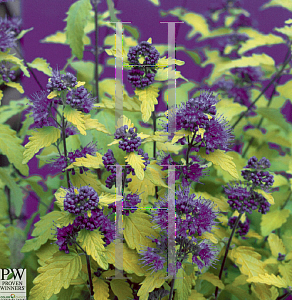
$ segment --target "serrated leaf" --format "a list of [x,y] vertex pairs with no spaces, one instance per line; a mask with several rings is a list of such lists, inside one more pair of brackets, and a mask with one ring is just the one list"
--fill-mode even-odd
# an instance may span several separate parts
[[193,134],[191,131],[182,129],[177,131],[174,134],[174,136],[171,142],[173,144],[174,144],[179,140],[184,137],[190,136],[191,138]]
[[52,76],[52,69],[45,59],[41,58],[38,57],[33,60],[33,62],[29,63],[27,63],[30,67],[38,70],[49,76]]
[[145,166],[144,164],[145,160],[143,156],[135,153],[136,152],[131,152],[131,153],[125,156],[126,162],[135,170],[135,174],[139,180],[143,180],[144,178],[144,170]]
[[259,193],[265,197],[267,199],[269,203],[273,205],[274,203],[275,205],[274,199],[272,195],[273,194],[270,194],[264,191],[259,189],[255,189],[255,191]]
[[29,169],[27,165],[23,165],[22,163],[22,159],[24,151],[24,147],[20,144],[22,144],[22,140],[16,136],[16,132],[11,129],[10,128],[10,127],[4,124],[0,124],[0,150],[2,154],[6,155],[10,163],[14,165],[23,175],[28,176],[29,172]]
[[146,236],[152,237],[152,235],[156,237],[158,236],[158,233],[154,230],[153,225],[150,221],[150,216],[143,212],[136,211],[128,216],[124,216],[124,236],[128,246],[132,249],[137,249],[138,253],[142,251],[144,247],[142,246],[149,247],[153,247],[156,245]]
[[86,130],[84,117],[85,115],[81,112],[76,109],[73,109],[71,106],[67,105],[64,110],[64,115],[66,119],[74,125],[75,125],[82,135],[86,135]]
[[136,88],[135,90],[135,94],[142,103],[141,107],[142,117],[143,122],[148,122],[151,116],[151,114],[154,110],[154,105],[159,103],[157,99],[158,95],[158,88],[153,86],[149,86],[144,89],[140,89]]
[[191,290],[191,294],[188,299],[189,300],[205,300],[207,299],[203,296],[204,295],[200,293],[195,290]]
[[185,64],[185,62],[177,59],[172,58],[168,58],[165,56],[161,58],[158,61],[157,65],[160,67],[170,67],[168,66],[173,65],[175,64],[181,66]]
[[291,285],[292,279],[292,262],[290,261],[289,263],[285,263],[281,264],[278,265],[279,271],[280,273],[288,284]]
[[116,257],[115,248],[115,241],[106,247],[106,254],[107,260],[109,264],[113,264],[114,266],[119,265],[117,266],[123,265],[123,267],[124,271],[130,274],[134,273],[139,276],[144,276],[145,272],[145,271],[142,267],[139,260],[141,258],[136,251],[129,248],[126,243],[123,243],[123,254],[122,256],[118,255]]
[[91,10],[92,10],[92,6],[89,0],[80,0],[73,3],[70,7],[67,13],[68,17],[66,19],[67,23],[66,30],[67,41],[68,41],[73,54],[80,60],[82,60],[83,56],[84,47],[83,38],[85,34],[84,30]]
[[92,231],[88,231],[84,229],[82,229],[79,233],[77,239],[80,243],[81,247],[86,251],[88,255],[91,255],[93,259],[97,262],[100,267],[104,269],[108,269],[108,264],[106,258],[104,245],[105,243],[102,238],[103,238],[103,234],[97,229],[96,229]]
[[56,202],[59,208],[63,211],[64,211],[64,199],[67,193],[67,191],[65,189],[61,188],[60,187],[54,195],[56,199]]
[[73,252],[66,254],[63,252],[57,252],[52,258],[48,260],[46,265],[42,267],[38,268],[39,275],[33,280],[34,286],[30,292],[30,300],[37,300],[48,299],[54,294],[58,294],[62,288],[67,289],[73,279],[76,279],[82,267],[81,258],[77,253]]
[[286,250],[284,245],[282,241],[278,236],[273,233],[270,233],[268,239],[269,246],[273,256],[277,258],[279,253],[284,254],[286,254]]
[[275,286],[279,288],[287,288],[288,286],[288,284],[285,279],[280,277],[279,275],[277,276],[273,275],[275,274],[271,274],[265,273],[267,274],[260,274],[257,276],[252,277],[248,279],[247,278],[247,282],[257,282]]
[[60,211],[54,211],[40,218],[40,222],[39,220],[35,225],[35,227],[31,235],[35,237],[35,238],[31,240],[27,240],[25,244],[21,250],[21,252],[29,252],[33,250],[37,250],[50,239],[54,239],[53,233],[54,234],[55,233],[53,220],[54,221],[63,216],[63,213]]
[[219,277],[211,273],[207,272],[203,274],[199,277],[199,279],[208,281],[208,282],[212,283],[215,287],[219,287],[222,291],[225,287],[224,284],[222,282],[219,278]]
[[227,154],[222,150],[221,150],[218,149],[213,152],[211,152],[208,155],[201,151],[199,153],[200,156],[208,161],[210,161],[214,164],[220,166],[223,170],[227,171],[230,175],[237,179],[239,179],[235,163],[231,160],[233,160],[233,157],[232,157]]
[[98,194],[102,192],[103,191],[102,188],[100,181],[98,179],[97,174],[90,173],[88,170],[86,173],[80,174],[80,172],[76,170],[75,175],[70,176],[73,186],[80,188],[80,186],[85,186],[90,185]]
[[191,282],[191,277],[187,275],[183,269],[179,269],[177,275],[178,279],[177,277],[174,284],[174,289],[176,289],[177,296],[179,300],[188,300],[188,298],[191,294],[192,283]]
[[59,251],[59,248],[57,244],[55,243],[47,242],[47,243],[41,246],[36,252],[37,257],[40,259],[38,261],[42,267],[43,266],[47,263],[45,262],[52,257],[53,257],[54,254]]
[[28,71],[26,66],[23,64],[23,60],[20,59],[13,55],[8,53],[9,52],[0,52],[0,61],[8,61],[16,65],[18,65],[23,72],[25,76],[30,77],[30,75]]
[[234,102],[230,99],[222,99],[221,101],[216,104],[217,114],[219,115],[224,114],[224,117],[229,121],[231,121],[234,116],[238,116],[239,115],[243,112],[246,111],[246,106]]
[[99,205],[103,206],[107,206],[112,203],[116,201],[119,201],[123,199],[123,196],[115,194],[103,193],[100,195],[99,196]]
[[134,298],[132,290],[128,282],[124,280],[120,279],[112,279],[110,283],[111,289],[113,292],[118,298],[118,300],[131,300]]
[[103,280],[99,278],[95,277],[93,279],[94,300],[108,300],[109,294],[109,287],[107,283]]
[[83,116],[85,129],[88,130],[95,129],[104,133],[109,134],[108,130],[105,127],[102,123],[98,122],[98,120],[97,119],[93,119],[89,118],[92,116],[89,114]]
[[86,157],[84,157],[76,158],[74,163],[70,164],[66,169],[69,169],[74,167],[75,166],[79,167],[83,166],[84,167],[98,169],[104,166],[103,164],[102,157],[103,157],[100,153],[96,152],[96,156],[93,156],[89,154],[86,154]]
[[167,188],[169,188],[168,187],[163,180],[164,176],[163,175],[163,171],[161,171],[162,167],[158,165],[156,160],[151,160],[150,165],[147,165],[147,168],[145,172],[145,178],[149,180],[156,186],[161,186]]
[[165,278],[167,275],[166,271],[160,270],[157,272],[153,273],[153,275],[147,274],[145,279],[144,279],[142,283],[139,283],[141,286],[139,290],[137,295],[138,295],[140,300],[148,300],[149,293],[153,291],[156,288],[160,288],[164,283],[166,279]]
[[162,69],[158,69],[156,74],[154,78],[157,81],[166,81],[172,79],[176,79],[180,78],[183,79],[188,82],[189,80],[182,75],[181,76],[181,72],[174,69],[172,69],[169,67]]
[[271,232],[276,229],[280,228],[287,220],[290,214],[290,210],[286,209],[281,209],[283,210],[277,210],[270,212],[268,212],[264,215],[262,215],[261,226],[261,230],[262,236],[266,236]]
[[23,88],[20,83],[9,81],[11,82],[4,82],[5,85],[16,89],[19,90],[17,91],[23,94],[24,92]]
[[23,159],[22,164],[26,164],[41,148],[48,147],[53,143],[57,141],[60,137],[61,133],[59,129],[52,126],[47,126],[49,127],[45,127],[36,129],[36,131],[32,131],[32,135],[29,139],[29,144],[28,142],[25,146],[26,149],[23,154]]

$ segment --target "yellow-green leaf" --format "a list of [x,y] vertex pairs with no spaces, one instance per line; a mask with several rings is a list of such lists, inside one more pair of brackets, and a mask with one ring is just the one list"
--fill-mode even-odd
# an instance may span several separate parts
[[86,251],[88,255],[91,255],[94,260],[97,261],[98,265],[105,270],[108,269],[108,264],[106,258],[104,245],[105,243],[102,238],[103,238],[103,234],[97,229],[90,231],[83,229],[79,232],[77,240],[78,241],[80,242],[80,246]]
[[203,274],[198,278],[201,280],[205,280],[213,284],[216,288],[217,285],[221,290],[225,288],[224,284],[222,282],[219,278],[219,277],[211,273],[207,272]]
[[73,176],[70,176],[73,186],[77,187],[90,185],[98,194],[102,192],[102,189],[100,181],[98,179],[97,174],[90,173],[89,171],[85,173],[85,172],[82,174],[77,170]]
[[101,193],[103,194],[99,195],[99,205],[103,206],[107,206],[112,203],[116,201],[119,201],[123,199],[123,196],[119,195],[106,193]]
[[203,296],[204,295],[200,293],[195,290],[191,290],[191,294],[188,299],[189,300],[205,300],[207,299]]
[[273,275],[275,274],[271,274],[265,273],[267,274],[260,274],[257,276],[252,277],[248,279],[247,278],[247,282],[255,282],[262,283],[275,286],[279,288],[287,288],[288,286],[288,284],[285,279],[280,277],[279,275],[277,276]]
[[261,224],[260,223],[261,227],[262,236],[266,236],[271,232],[276,229],[280,228],[287,220],[290,214],[290,210],[286,209],[281,209],[283,210],[276,210],[271,212],[267,212],[267,213],[261,216],[262,217]]
[[37,57],[33,60],[34,61],[30,63],[26,63],[32,68],[34,68],[40,71],[49,76],[52,76],[52,69],[49,64],[50,63],[47,63],[46,59]]
[[9,246],[9,240],[8,236],[6,232],[6,228],[1,224],[0,225],[0,241],[1,239],[0,248],[0,258],[1,256],[0,268],[9,268],[11,263],[10,258],[11,254]]
[[273,256],[277,258],[278,258],[278,253],[280,252],[282,254],[286,254],[286,250],[284,245],[282,241],[278,236],[273,233],[270,233],[268,239],[269,246]]
[[69,254],[65,254],[65,252],[57,252],[52,258],[48,260],[46,265],[42,267],[38,268],[39,275],[33,280],[34,286],[30,292],[30,300],[39,300],[48,299],[54,294],[58,294],[62,288],[68,288],[72,279],[76,279],[82,267],[81,257],[76,252],[70,252]]
[[50,239],[54,239],[55,230],[54,227],[55,227],[53,221],[55,221],[59,218],[63,216],[63,212],[59,211],[54,211],[42,217],[41,218],[35,225],[35,227],[31,235],[35,237],[35,238],[31,240],[27,240],[21,251],[22,252],[29,252],[33,250],[37,250],[38,249]]
[[73,168],[75,166],[79,167],[83,166],[84,167],[98,169],[101,167],[103,167],[102,155],[100,153],[96,152],[96,156],[93,156],[89,154],[86,154],[86,157],[84,157],[76,158],[74,163],[73,163],[66,168],[67,169]]
[[9,81],[11,82],[4,82],[4,84],[8,86],[16,89],[21,93],[23,94],[24,92],[23,88],[20,83]]
[[109,134],[109,133],[103,124],[99,123],[97,119],[93,119],[89,118],[92,116],[89,114],[85,115],[84,114],[83,120],[84,118],[84,125],[86,130],[95,129],[98,131],[105,132],[103,133]]
[[148,122],[151,116],[151,114],[154,110],[154,105],[159,103],[157,99],[158,95],[158,88],[153,86],[149,86],[144,89],[140,89],[136,88],[135,93],[138,97],[138,98],[142,103],[141,107],[142,117],[143,122]]
[[154,230],[153,225],[150,221],[150,216],[143,212],[136,211],[128,216],[124,216],[124,229],[125,227],[124,233],[125,239],[130,249],[137,249],[138,253],[144,250],[143,246],[148,247],[154,247],[155,245],[147,236],[153,236],[157,237],[158,233]]
[[137,295],[138,295],[140,300],[148,300],[149,293],[153,291],[156,288],[160,288],[164,283],[166,279],[164,278],[167,277],[167,273],[165,271],[161,270],[159,271],[152,274],[154,275],[148,274],[147,275],[145,279],[144,279],[142,283],[139,283],[141,286],[139,290]]
[[75,125],[82,135],[86,135],[86,130],[84,117],[85,115],[81,112],[76,109],[73,109],[71,106],[67,105],[64,110],[64,115],[66,119],[74,125]]
[[220,150],[218,149],[213,152],[210,152],[209,156],[202,151],[199,152],[199,155],[206,159],[207,161],[211,161],[214,164],[220,166],[223,170],[227,171],[230,175],[237,179],[239,179],[235,163],[231,160],[233,160],[233,158],[227,154],[222,150]]
[[25,164],[42,148],[50,146],[53,143],[57,141],[60,137],[60,131],[59,129],[52,126],[47,127],[39,128],[32,132],[32,136],[30,137],[29,138],[29,142],[25,146],[26,149],[23,154],[23,159],[22,164]]
[[129,283],[126,281],[122,279],[112,279],[110,283],[111,288],[113,292],[118,298],[118,300],[131,300],[134,298],[132,290]]
[[23,64],[23,60],[20,59],[13,55],[8,53],[8,51],[6,52],[0,52],[0,61],[8,61],[16,65],[18,65],[23,72],[25,76],[30,77],[30,75],[28,71],[26,66]]
[[114,266],[123,264],[123,267],[124,271],[130,274],[134,273],[139,276],[144,276],[145,272],[145,271],[142,267],[141,261],[139,259],[141,258],[138,254],[136,250],[133,250],[128,247],[126,243],[123,243],[123,255],[121,256],[119,255],[118,254],[116,258],[115,247],[115,242],[114,240],[111,244],[106,247],[106,254],[107,260],[109,264],[113,264]]
[[109,287],[107,283],[103,280],[95,276],[93,279],[93,280],[94,300],[108,300],[109,294]]
[[177,298],[180,300],[188,300],[188,298],[191,294],[192,282],[191,277],[187,275],[185,271],[183,269],[179,269],[177,275],[178,278],[176,278],[174,286],[174,290],[175,288],[178,295]]
[[63,212],[64,210],[64,199],[67,193],[68,192],[64,189],[60,187],[54,195],[56,199],[56,202],[59,207]]
[[80,0],[73,3],[70,7],[67,13],[68,17],[66,19],[67,23],[66,30],[67,41],[68,41],[73,54],[80,60],[82,60],[83,56],[84,47],[83,38],[85,34],[84,30],[92,7],[90,0]]
[[164,176],[163,171],[161,171],[162,167],[158,165],[156,160],[151,160],[150,165],[147,165],[147,167],[145,173],[145,178],[150,180],[155,186],[161,186],[167,188],[169,187],[167,186],[163,180]]
[[135,173],[139,180],[143,180],[144,178],[144,171],[143,169],[145,168],[144,161],[145,161],[143,156],[135,153],[136,152],[131,152],[131,153],[125,156],[126,161],[135,171]]
[[182,129],[177,131],[174,134],[174,136],[171,142],[173,144],[174,144],[180,139],[184,137],[190,136],[191,138],[193,134],[191,131]]
[[292,4],[290,0],[272,0],[268,3],[266,3],[260,8],[263,9],[270,7],[282,7],[287,9],[288,10],[292,11]]
[[158,69],[156,74],[154,78],[157,81],[166,81],[170,79],[176,79],[181,78],[188,82],[188,79],[181,75],[181,72],[174,69],[172,69],[169,67],[162,69]]

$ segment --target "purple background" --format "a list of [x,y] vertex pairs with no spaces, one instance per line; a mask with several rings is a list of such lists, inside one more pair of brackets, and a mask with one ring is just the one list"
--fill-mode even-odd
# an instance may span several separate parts
[[[22,10],[23,30],[34,26],[34,30],[26,34],[21,41],[24,57],[26,61],[31,62],[37,57],[41,57],[47,60],[53,69],[59,68],[60,70],[65,64],[67,58],[71,56],[71,49],[66,45],[39,43],[45,37],[65,28],[66,24],[63,20],[67,17],[66,13],[71,5],[74,1],[70,0],[57,0],[43,1],[27,0],[22,3],[21,12]],[[125,0],[127,1],[115,0],[115,8],[122,12],[116,16],[123,21],[130,21],[132,25],[139,29],[140,33],[139,42],[145,40],[151,37],[154,44],[167,44],[167,25],[158,23],[161,21],[179,21],[178,18],[170,16],[160,17],[160,10],[167,10],[182,6],[184,8],[197,13],[204,14],[215,1],[186,0],[161,0],[162,4],[158,7],[146,0]],[[262,0],[252,1],[245,0],[242,7],[251,13],[251,17],[257,21],[257,29],[265,34],[273,32],[273,27],[283,27],[284,21],[292,17],[290,12],[284,9],[275,7],[262,10],[258,9],[267,1]],[[190,57],[183,52],[179,51],[176,57],[186,62],[184,66],[179,67],[181,74],[190,80],[198,82],[202,82],[203,78],[207,76],[211,70],[210,64],[207,68],[202,68],[194,64]],[[176,46],[183,45],[191,50],[196,49],[199,45],[194,38],[187,40],[186,35],[192,28],[186,24],[176,25],[177,32],[176,41]],[[272,47],[260,47],[252,53],[260,53],[264,52],[272,56],[277,64],[282,62],[287,51],[285,45],[276,45]],[[27,97],[39,90],[39,87],[31,75],[30,79],[22,75],[22,83]],[[48,168],[44,167],[40,170],[38,169],[36,157],[28,163],[30,170],[30,175],[41,175],[45,177],[48,175]],[[30,196],[25,213],[28,218],[36,211],[38,203],[34,196]],[[101,46],[106,35],[115,33],[113,30],[102,27],[99,32],[99,45]],[[113,67],[106,67],[100,79],[108,77],[115,78],[115,71]],[[35,73],[44,88],[49,77],[35,70]],[[100,12],[104,12],[107,8],[106,1],[102,0],[98,7]],[[99,63],[104,64],[108,56],[105,52],[99,55]],[[160,96],[156,111],[165,110],[165,105],[163,104]],[[95,60],[93,54],[86,52],[84,56],[84,60]],[[285,110],[285,114],[291,116],[291,105],[286,105]],[[133,94],[133,89],[127,84],[127,89],[129,94]],[[283,84],[288,78],[281,78],[280,84]],[[267,95],[271,95],[272,89],[268,89]],[[23,144],[28,142],[27,136]],[[95,42],[92,34],[92,42]]]

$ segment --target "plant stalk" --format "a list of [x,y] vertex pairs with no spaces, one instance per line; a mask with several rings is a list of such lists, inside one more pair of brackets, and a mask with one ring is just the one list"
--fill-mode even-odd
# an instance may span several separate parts
[[[221,281],[223,271],[227,257],[230,245],[234,234],[239,222],[242,215],[242,213],[240,213],[236,221],[231,234],[228,241],[228,244],[227,244],[224,256],[221,266],[219,274],[219,278]],[[215,290],[215,300],[217,300],[219,288],[218,289],[218,285]]]
[[[67,156],[66,139],[66,134],[65,129],[66,131],[65,125],[65,121],[64,114],[63,112],[62,119],[62,134],[64,149],[64,153],[66,161],[66,167],[68,166],[67,161]],[[66,173],[67,181],[68,188],[70,188],[71,187],[70,182],[69,173],[68,169],[66,169]]]

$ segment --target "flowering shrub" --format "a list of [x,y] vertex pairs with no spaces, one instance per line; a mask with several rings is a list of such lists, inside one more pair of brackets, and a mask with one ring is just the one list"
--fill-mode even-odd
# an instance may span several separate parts
[[[14,17],[0,18],[0,87],[12,87],[24,94],[22,84],[15,81],[19,72],[28,77],[32,74],[41,88],[24,99],[0,107],[0,151],[8,160],[11,166],[0,168],[0,200],[1,268],[12,268],[13,256],[20,257],[17,267],[27,268],[29,300],[82,299],[156,299],[164,300],[219,299],[284,299],[291,295],[291,260],[292,256],[290,204],[291,188],[291,126],[278,111],[290,95],[291,79],[280,85],[281,76],[291,74],[291,19],[281,28],[275,28],[276,34],[265,35],[260,32],[240,1],[228,0],[218,3],[203,16],[183,8],[160,12],[161,16],[172,15],[194,28],[188,35],[192,39],[197,32],[196,42],[212,38],[218,42],[215,50],[205,46],[193,51],[180,46],[174,54],[179,58],[182,50],[202,67],[213,64],[212,72],[198,83],[184,77],[179,69],[185,62],[164,53],[175,45],[152,44],[152,38],[139,42],[136,27],[125,25],[126,35],[118,31],[103,41],[104,48],[88,44],[90,33],[98,34],[99,27],[116,28],[108,19],[114,21],[116,12],[111,6],[102,14],[97,10],[99,1],[77,0],[68,8],[65,30],[42,40],[70,46],[72,56],[60,71],[40,57],[29,63],[13,51],[18,41],[31,29],[21,28],[21,19]],[[22,201],[27,202],[21,191],[36,193],[40,205],[22,231],[18,222],[22,217]],[[287,48],[287,56],[278,67],[268,54],[245,54],[258,47],[279,44]],[[30,162],[36,157],[41,167],[46,164],[58,174],[43,179],[38,175],[29,176]],[[114,85],[111,78],[99,79],[99,68],[112,67],[114,58],[117,77]],[[17,113],[23,113],[25,119],[19,132],[4,123]],[[275,142],[287,148],[284,156],[280,156],[268,145]],[[83,61],[85,46],[95,55],[95,62]],[[34,69],[47,75],[45,89],[38,81]],[[292,10],[286,2],[270,1],[264,7],[279,6]],[[107,65],[98,66],[100,51],[108,55]],[[163,113],[157,110],[158,101],[168,105]],[[173,83],[178,97],[168,91]],[[271,85],[274,89],[270,97],[265,93]],[[128,83],[135,92],[128,92]],[[125,68],[128,77],[121,76]],[[5,94],[0,89],[0,101]],[[89,76],[94,67],[95,77]]]

